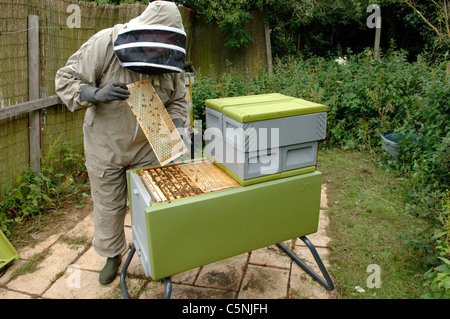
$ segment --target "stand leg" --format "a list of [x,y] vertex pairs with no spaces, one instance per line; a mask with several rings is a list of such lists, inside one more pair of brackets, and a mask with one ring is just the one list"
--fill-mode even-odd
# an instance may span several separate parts
[[172,283],[170,278],[165,278],[165,290],[164,299],[170,299],[172,290]]
[[130,249],[130,250],[129,254],[123,266],[120,277],[120,283],[122,292],[124,299],[130,299],[127,289],[125,280],[126,278],[126,273],[132,258],[136,250],[134,246]]
[[[120,283],[122,292],[124,299],[130,299],[129,295],[127,290],[126,281],[125,282],[127,270],[134,254],[136,250],[134,246],[130,249],[130,250],[129,254],[125,262],[121,271],[120,279]],[[164,299],[170,299],[172,290],[172,283],[170,278],[165,278],[165,290]]]
[[323,279],[317,274],[308,266],[296,255],[284,245],[281,242],[276,245],[279,247],[287,254],[308,273],[323,286],[328,290],[334,290],[334,285],[324,265],[313,244],[309,240],[306,236],[300,237],[300,238],[306,245],[309,249],[312,254],[322,273],[325,279]]

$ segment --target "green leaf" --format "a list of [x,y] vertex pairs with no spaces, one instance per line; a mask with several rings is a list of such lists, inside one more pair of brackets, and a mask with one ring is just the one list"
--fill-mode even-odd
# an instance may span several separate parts
[[449,270],[448,266],[445,264],[443,264],[434,268],[435,271],[443,273],[444,272]]
[[445,262],[445,264],[449,265],[450,267],[450,260],[446,258],[442,257],[440,257],[438,258]]

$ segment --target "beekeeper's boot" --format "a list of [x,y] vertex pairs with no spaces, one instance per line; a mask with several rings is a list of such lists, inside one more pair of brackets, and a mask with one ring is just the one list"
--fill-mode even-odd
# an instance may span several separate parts
[[118,269],[121,262],[121,255],[111,258],[107,258],[107,259],[106,263],[100,274],[99,278],[99,282],[103,284],[108,284],[112,282],[115,278],[117,274]]

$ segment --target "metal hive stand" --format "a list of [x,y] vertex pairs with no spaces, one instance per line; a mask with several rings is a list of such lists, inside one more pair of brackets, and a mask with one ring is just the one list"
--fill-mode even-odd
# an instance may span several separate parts
[[303,269],[328,290],[334,290],[334,285],[321,259],[314,246],[311,242],[306,236],[301,236],[303,237],[299,237],[305,244],[308,248],[312,254],[315,260],[318,265],[321,272],[325,279],[322,278],[308,266],[296,255],[284,245],[281,242],[276,245],[279,247],[299,265]]
[[[328,290],[334,290],[334,285],[321,259],[314,246],[311,242],[306,236],[301,236],[303,237],[299,237],[305,244],[308,248],[312,254],[325,280],[322,278],[315,272],[304,262],[295,254],[284,245],[281,243],[276,244],[303,269],[309,274],[324,287]],[[124,299],[130,299],[127,289],[126,282],[125,282],[127,270],[134,254],[136,250],[134,246],[130,250],[129,254],[123,266],[120,277],[120,283]],[[165,290],[164,299],[170,299],[172,291],[172,283],[170,277],[164,279],[165,281]]]

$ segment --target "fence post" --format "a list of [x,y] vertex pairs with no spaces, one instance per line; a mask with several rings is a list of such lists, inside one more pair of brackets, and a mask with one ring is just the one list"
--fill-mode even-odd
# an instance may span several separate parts
[[272,55],[271,42],[270,35],[270,31],[269,26],[266,25],[265,28],[265,37],[266,47],[265,45],[267,57],[268,71],[271,76],[273,74]]
[[[39,62],[39,17],[36,15],[28,15],[28,76],[29,86],[29,101],[41,98],[40,97],[40,85]],[[29,113],[29,136],[30,166],[38,176],[40,171],[41,161],[40,162],[41,142],[40,111],[36,110]]]
[[380,47],[381,29],[381,25],[382,19],[381,14],[380,16],[376,18],[376,32],[375,36],[374,53],[374,60],[378,60],[380,57]]

